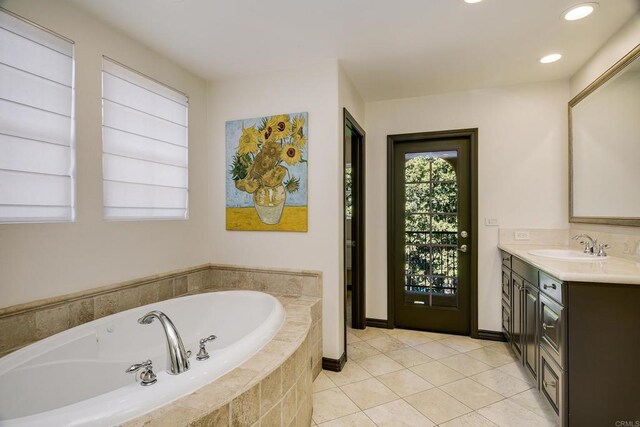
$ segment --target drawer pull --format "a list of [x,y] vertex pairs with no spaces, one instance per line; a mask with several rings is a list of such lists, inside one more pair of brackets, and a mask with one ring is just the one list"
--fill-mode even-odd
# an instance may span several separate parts
[[556,289],[556,284],[554,283],[550,284],[551,285],[547,284],[543,284],[543,287],[546,291],[546,289],[550,288],[554,290]]
[[551,382],[543,381],[543,383],[544,387],[549,388],[554,388],[556,387],[556,383],[555,381]]
[[549,325],[545,323],[542,324],[543,330],[547,331],[545,330],[549,329],[553,329],[556,327],[553,325]]

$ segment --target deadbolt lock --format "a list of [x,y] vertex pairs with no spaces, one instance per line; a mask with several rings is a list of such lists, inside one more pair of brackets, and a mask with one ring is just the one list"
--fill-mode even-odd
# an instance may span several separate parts
[[462,231],[460,234],[462,238],[467,238],[468,236],[468,235],[467,231]]

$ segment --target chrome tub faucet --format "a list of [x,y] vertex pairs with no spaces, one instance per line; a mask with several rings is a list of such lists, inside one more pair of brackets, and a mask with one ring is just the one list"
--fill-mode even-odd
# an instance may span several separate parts
[[160,311],[155,310],[146,314],[138,320],[138,323],[143,324],[151,324],[154,319],[158,319],[164,330],[166,336],[169,360],[169,373],[176,375],[187,371],[190,367],[188,357],[188,353],[185,349],[181,338],[170,318]]

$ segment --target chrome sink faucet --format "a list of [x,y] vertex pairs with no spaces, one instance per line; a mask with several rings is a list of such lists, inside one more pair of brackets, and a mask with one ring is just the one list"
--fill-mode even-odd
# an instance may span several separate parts
[[156,317],[161,324],[164,330],[166,336],[169,360],[169,372],[174,375],[180,374],[189,370],[190,366],[188,358],[188,353],[185,349],[179,333],[170,319],[165,314],[160,311],[152,311],[137,320],[139,324],[151,324]]
[[610,245],[606,244],[601,244],[599,245],[597,240],[588,235],[584,234],[579,234],[572,237],[573,240],[577,240],[583,238],[588,240],[580,241],[580,243],[584,245],[583,252],[589,254],[600,257],[605,257],[608,255],[604,250],[610,248]]
[[597,239],[595,239],[588,235],[584,234],[579,234],[572,237],[573,240],[577,240],[583,238],[589,240],[580,241],[580,243],[584,245],[583,252],[586,253],[594,255],[597,253]]

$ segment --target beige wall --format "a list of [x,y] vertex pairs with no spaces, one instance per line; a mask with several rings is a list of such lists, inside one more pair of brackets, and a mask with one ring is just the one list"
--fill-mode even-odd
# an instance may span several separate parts
[[[212,260],[206,250],[207,207],[206,120],[206,85],[204,81],[131,39],[64,2],[7,0],[2,2],[3,7],[74,40],[76,44],[77,218],[76,223],[0,225],[0,306],[6,306],[195,265]],[[115,59],[182,91],[189,95],[189,194],[190,204],[189,221],[106,222],[102,217],[101,128],[101,58],[103,54]]]
[[614,34],[610,38],[570,79],[570,94],[572,98],[597,78],[640,43],[640,12],[638,12],[624,25]]
[[[210,196],[209,204],[211,246],[207,257],[217,263],[267,267],[317,270],[323,272],[323,344],[325,357],[338,358],[342,352],[341,330],[343,321],[340,260],[340,233],[343,225],[339,214],[341,198],[340,164],[341,146],[338,137],[338,63],[333,60],[293,71],[253,75],[209,84],[208,93],[210,151],[208,156]],[[309,225],[307,233],[225,231],[225,121],[303,111],[309,112],[309,186],[308,191]]]
[[501,327],[500,292],[500,259],[497,248],[499,227],[484,226],[484,218],[499,218],[501,227],[552,228],[567,228],[567,151],[566,147],[567,123],[566,104],[569,90],[567,80],[547,83],[529,84],[389,101],[366,103],[367,150],[366,154],[367,170],[367,272],[367,317],[387,319],[386,219],[386,167],[387,135],[392,134],[471,128],[479,128],[479,251],[478,255],[479,279],[479,329],[499,331]]

